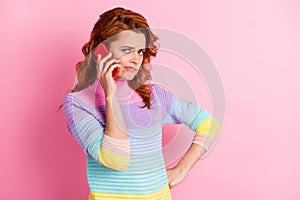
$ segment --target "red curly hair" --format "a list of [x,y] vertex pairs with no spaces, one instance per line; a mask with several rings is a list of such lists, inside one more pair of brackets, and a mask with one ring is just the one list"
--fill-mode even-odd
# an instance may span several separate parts
[[[82,52],[85,56],[84,60],[80,61],[76,64],[76,73],[78,82],[70,92],[77,92],[91,85],[96,79],[97,72],[95,60],[91,58],[92,52],[102,41],[108,49],[111,42],[117,39],[117,38],[113,36],[126,30],[131,30],[137,33],[144,33],[146,40],[146,48],[143,57],[143,62],[137,74],[133,79],[128,81],[128,85],[140,95],[145,105],[140,108],[147,107],[149,109],[151,106],[150,97],[152,90],[151,85],[144,83],[148,80],[152,79],[149,66],[151,58],[156,56],[158,48],[154,43],[158,38],[157,36],[153,34],[145,18],[140,14],[121,7],[117,7],[103,13],[95,24],[91,33],[89,42],[85,43],[82,48]],[[60,104],[59,110],[62,106]]]

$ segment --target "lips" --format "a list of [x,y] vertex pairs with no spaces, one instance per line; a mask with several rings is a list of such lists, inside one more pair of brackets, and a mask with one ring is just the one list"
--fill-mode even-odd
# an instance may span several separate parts
[[136,71],[138,70],[134,67],[128,66],[123,67],[129,71]]

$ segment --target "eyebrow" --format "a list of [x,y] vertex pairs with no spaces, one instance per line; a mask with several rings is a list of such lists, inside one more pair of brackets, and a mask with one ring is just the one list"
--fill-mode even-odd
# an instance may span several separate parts
[[[136,48],[131,46],[125,45],[123,46],[121,46],[121,48],[126,47],[130,49],[134,49]],[[144,49],[146,48],[142,48],[140,49]]]

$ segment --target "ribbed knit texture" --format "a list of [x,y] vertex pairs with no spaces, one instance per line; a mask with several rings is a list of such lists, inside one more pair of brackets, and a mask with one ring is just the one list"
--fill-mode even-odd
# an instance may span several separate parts
[[217,122],[213,120],[212,116],[203,109],[192,103],[179,98],[161,87],[157,85],[153,84],[153,92],[151,96],[152,109],[146,107],[142,109],[138,107],[144,105],[141,98],[127,85],[127,81],[116,81],[118,89],[118,99],[130,139],[124,140],[113,138],[104,134],[106,119],[105,95],[101,86],[97,80],[95,83],[83,90],[66,95],[63,105],[64,112],[67,120],[67,128],[81,146],[85,152],[87,157],[87,176],[90,189],[89,200],[104,199],[149,199],[153,200],[171,199],[167,176],[162,151],[162,126],[165,124],[183,123],[190,127],[196,133],[193,142],[202,146],[208,151],[215,138],[219,127]]

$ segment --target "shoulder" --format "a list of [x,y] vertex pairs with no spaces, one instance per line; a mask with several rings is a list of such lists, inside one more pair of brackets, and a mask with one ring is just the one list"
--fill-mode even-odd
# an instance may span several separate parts
[[155,84],[151,84],[153,89],[153,95],[152,93],[154,99],[158,101],[163,107],[169,107],[172,102],[174,98],[174,95],[171,90],[164,86],[154,83]]
[[158,83],[155,83],[151,84],[151,85],[153,89],[152,88],[152,93],[160,98],[163,97],[172,96],[174,95],[172,91],[167,87],[162,85],[156,84]]
[[67,105],[66,106],[68,105],[75,104],[80,104],[80,101],[75,97],[74,93],[70,93],[66,94],[63,101],[63,105]]
[[66,110],[71,110],[69,109],[73,110],[75,108],[79,108],[85,110],[89,110],[89,106],[83,101],[85,100],[79,97],[81,96],[78,96],[77,92],[73,93],[69,93],[65,95],[63,102],[63,109]]

